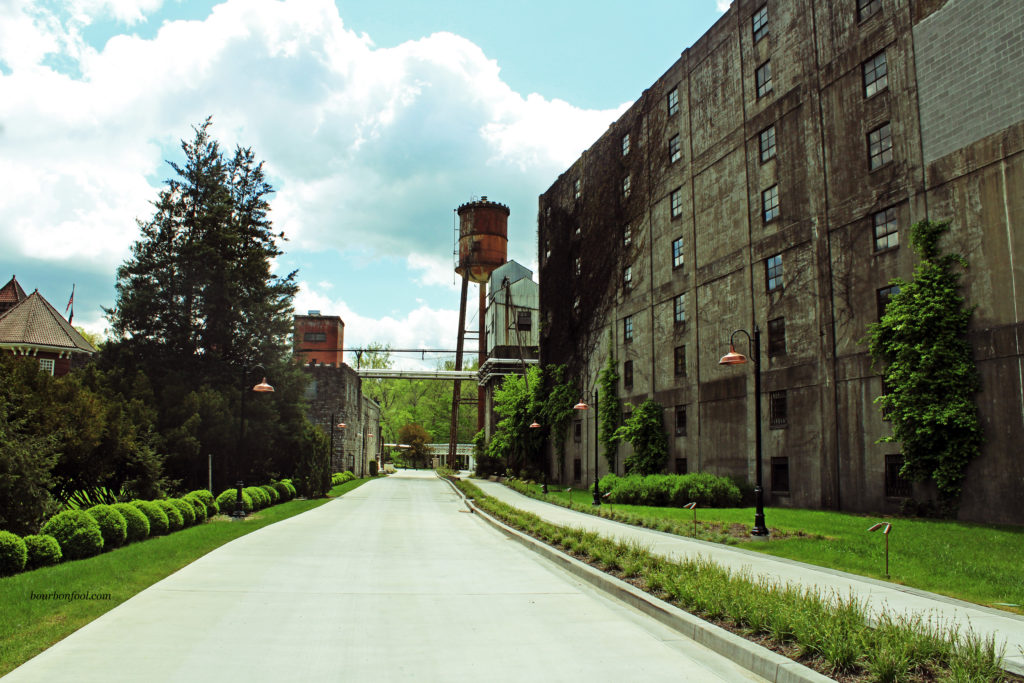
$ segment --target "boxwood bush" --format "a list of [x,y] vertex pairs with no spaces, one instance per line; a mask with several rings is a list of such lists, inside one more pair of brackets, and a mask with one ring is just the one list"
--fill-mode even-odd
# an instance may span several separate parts
[[690,502],[697,502],[700,507],[734,507],[741,503],[741,492],[735,483],[727,477],[721,477],[704,472],[683,475],[631,475],[624,477],[608,474],[600,480],[601,491],[610,493],[609,500],[614,503],[664,507],[681,507]]
[[178,507],[168,499],[161,499],[154,501],[163,511],[166,515],[168,520],[168,531],[171,533],[181,530],[184,526],[184,521]]
[[111,506],[120,513],[125,520],[126,524],[126,542],[129,543],[140,541],[146,539],[150,534],[150,523],[148,517],[137,507],[129,503],[116,503]]
[[194,509],[192,504],[177,498],[166,499],[177,508],[182,518],[183,524],[183,529],[195,525],[196,519]]
[[53,536],[60,545],[63,557],[67,560],[72,560],[90,557],[100,553],[103,549],[103,537],[99,524],[92,516],[81,510],[66,510],[51,518],[41,529],[41,533]]
[[281,501],[288,501],[294,498],[295,494],[293,486],[289,491],[289,486],[283,481],[273,482],[272,485],[279,494]]
[[131,503],[145,515],[149,522],[149,536],[166,535],[170,530],[170,523],[167,514],[159,505],[152,501],[148,501],[136,500]]
[[25,536],[23,540],[27,550],[27,558],[26,569],[31,569],[58,564],[62,561],[62,552],[59,544],[54,537],[43,534]]
[[26,544],[22,538],[8,531],[0,531],[0,577],[19,573],[25,569],[27,560],[27,551]]
[[192,507],[195,519],[195,524],[200,524],[206,522],[208,517],[207,506],[202,500],[190,493],[182,497],[181,500],[191,505]]
[[[218,495],[216,502],[222,512],[231,515],[235,509],[237,498],[237,492],[235,488],[230,488]],[[253,504],[252,499],[248,493],[243,488],[242,496],[243,508],[246,513],[253,512]]]
[[288,501],[297,497],[297,490],[294,484],[291,479],[282,479],[281,482],[287,490],[288,494]]
[[280,495],[277,491],[273,486],[268,484],[260,486],[259,488],[266,493],[270,501],[269,505],[276,505],[280,500]]
[[216,500],[211,492],[205,489],[198,489],[187,494],[196,498],[204,503],[207,509],[206,512],[206,519],[216,515],[220,512]]
[[127,535],[127,523],[123,515],[110,505],[100,504],[87,509],[86,512],[96,520],[100,527],[105,549],[109,550],[123,545]]
[[253,502],[253,510],[259,510],[269,506],[269,498],[265,492],[261,488],[254,486],[244,487],[244,492],[248,493]]

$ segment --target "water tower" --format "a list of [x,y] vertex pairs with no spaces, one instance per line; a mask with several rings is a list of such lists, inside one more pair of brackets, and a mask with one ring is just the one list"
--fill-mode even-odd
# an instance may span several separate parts
[[[510,212],[508,206],[490,201],[484,196],[478,200],[458,206],[459,225],[457,251],[458,258],[455,270],[462,278],[456,362],[456,370],[462,370],[462,359],[465,342],[465,326],[469,281],[477,283],[479,290],[479,309],[478,356],[481,367],[486,359],[485,319],[486,311],[486,283],[492,271],[507,261],[507,225]],[[458,413],[461,383],[456,379],[453,394],[449,449],[449,466],[454,468],[457,439]],[[479,430],[484,426],[485,388],[478,387],[477,412]]]

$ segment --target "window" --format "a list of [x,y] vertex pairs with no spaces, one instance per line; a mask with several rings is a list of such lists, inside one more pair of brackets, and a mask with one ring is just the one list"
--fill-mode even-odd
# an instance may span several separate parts
[[578,200],[581,198],[581,181],[578,177],[574,182],[574,198]]
[[685,345],[675,347],[674,352],[674,373],[677,377],[686,375],[686,349]]
[[681,159],[681,150],[680,137],[678,134],[669,139],[669,147],[670,163],[675,163]]
[[767,349],[769,357],[780,356],[786,354],[785,319],[781,317],[775,319],[769,320],[767,325],[768,339]]
[[893,157],[891,132],[890,123],[886,123],[868,134],[868,138],[870,169],[875,170],[892,161]]
[[629,290],[632,286],[632,271],[631,266],[625,266],[623,273],[623,285],[624,289]]
[[53,376],[55,372],[55,363],[54,359],[49,359],[43,358],[39,359],[39,363],[40,371]]
[[676,190],[672,191],[670,195],[671,215],[673,219],[678,218],[682,215],[682,188],[677,188]]
[[790,492],[789,477],[788,457],[773,457],[771,460],[771,482],[770,484],[772,493],[784,493],[788,494]]
[[581,481],[581,459],[575,458],[573,466],[573,481],[577,482]]
[[622,155],[625,156],[629,154],[630,150],[630,136],[627,132],[622,138]]
[[904,457],[900,454],[889,454],[885,456],[885,495],[888,497],[910,497],[912,493],[912,487],[911,482],[899,474],[904,463]]
[[899,236],[895,208],[890,207],[873,215],[874,243],[874,247],[875,251],[879,251],[896,248],[899,244]]
[[580,309],[580,298],[581,297],[577,296],[574,298],[573,307],[573,312],[578,313]]
[[623,245],[628,247],[631,243],[632,235],[631,226],[627,224],[624,228],[623,233]]
[[633,316],[628,316],[623,319],[623,323],[624,343],[630,343],[633,339]]
[[574,442],[578,443],[582,441],[582,422],[579,420],[575,420],[573,424],[573,434]]
[[773,428],[785,427],[787,424],[787,390],[769,391],[769,425]]
[[863,63],[863,76],[865,92],[865,97],[869,98],[887,87],[887,70],[886,53],[882,51]]
[[626,175],[622,182],[622,189],[623,197],[625,198],[629,196],[631,187],[631,175]]
[[877,290],[876,295],[876,303],[878,320],[881,320],[885,312],[886,307],[893,296],[899,293],[899,287],[895,285],[891,285]]
[[673,309],[674,323],[677,325],[684,324],[686,319],[685,314],[685,293],[674,296],[673,303]]
[[760,158],[761,162],[765,162],[776,156],[776,134],[775,127],[773,124],[759,134]]
[[687,474],[687,458],[683,457],[684,458],[677,457],[675,460],[675,474]]
[[765,96],[772,91],[772,74],[770,60],[758,67],[755,74],[757,97],[760,98]]
[[767,5],[763,5],[760,9],[756,11],[752,17],[752,24],[753,40],[755,44],[768,35],[769,31],[768,26],[768,16]]
[[580,224],[576,224],[575,229],[575,235],[578,236],[581,234],[581,226]]
[[574,258],[574,268],[576,277],[581,275],[581,260],[578,256]]
[[877,13],[881,8],[882,3],[881,0],[857,0],[858,20],[862,21]]
[[780,204],[777,184],[774,185],[762,192],[762,197],[763,219],[765,223],[775,220],[780,214]]
[[624,362],[623,369],[623,382],[625,388],[630,389],[633,387],[633,381],[634,377],[633,368],[633,360],[628,360]]
[[667,98],[667,104],[668,116],[672,116],[678,113],[679,109],[679,101],[678,86],[669,92]]
[[326,332],[305,332],[302,340],[311,342],[326,341]]
[[768,258],[765,263],[766,265],[766,290],[769,292],[783,288],[783,282],[782,278],[783,272],[783,268],[781,254],[777,254]]
[[687,405],[677,405],[675,408],[675,436],[687,436],[687,421],[686,417]]
[[516,326],[518,331],[531,331],[532,327],[532,315],[530,311],[517,311],[517,319]]

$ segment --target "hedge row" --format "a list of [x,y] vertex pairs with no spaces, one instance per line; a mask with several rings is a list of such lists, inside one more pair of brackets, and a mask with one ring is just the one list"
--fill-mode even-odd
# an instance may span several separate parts
[[609,500],[614,503],[666,507],[681,507],[691,502],[695,502],[702,507],[735,507],[741,503],[741,493],[739,487],[731,479],[703,472],[683,475],[630,475],[622,478],[611,473],[600,479],[601,492],[610,493]]
[[[6,576],[26,570],[56,564],[62,561],[90,557],[125,544],[141,541],[149,537],[162,535],[204,522],[224,508],[227,513],[234,509],[236,490],[230,488],[215,499],[209,491],[200,489],[176,498],[147,501],[139,500],[108,505],[102,504],[83,510],[66,510],[54,516],[43,525],[40,534],[21,537],[0,529],[0,576]],[[289,479],[269,485],[245,488],[243,494],[247,512],[295,498],[296,492]]]
[[344,472],[334,473],[332,476],[331,483],[332,487],[340,485],[356,479],[355,475],[351,472],[345,470]]

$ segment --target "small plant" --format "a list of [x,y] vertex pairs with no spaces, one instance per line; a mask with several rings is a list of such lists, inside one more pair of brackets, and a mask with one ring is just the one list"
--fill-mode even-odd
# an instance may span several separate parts
[[81,559],[99,554],[103,549],[103,536],[99,525],[93,517],[81,510],[66,510],[51,518],[42,528],[41,533],[53,536],[60,545],[63,557],[68,560]]
[[59,544],[56,539],[48,535],[40,534],[25,536],[23,540],[27,551],[26,569],[31,569],[58,564],[62,559],[62,553]]
[[0,531],[0,576],[5,576],[15,574],[24,570],[27,562],[27,551],[25,541],[20,537],[8,531]]
[[134,506],[147,517],[149,524],[149,536],[166,535],[170,529],[170,524],[166,513],[161,506],[152,501],[135,500],[130,504]]
[[192,505],[189,503],[180,499],[171,498],[167,500],[178,509],[178,511],[182,518],[183,528],[186,528],[195,524],[196,520],[195,513]]
[[126,524],[126,542],[129,543],[145,540],[150,534],[150,525],[149,518],[137,507],[129,503],[116,503],[111,506],[120,513],[125,520]]
[[184,526],[184,521],[180,512],[177,507],[170,500],[164,499],[154,501],[161,509],[167,517],[168,523],[168,532],[171,533],[181,530]]
[[96,520],[99,525],[102,534],[105,549],[111,549],[119,547],[124,544],[127,534],[127,523],[123,515],[109,504],[99,504],[89,508],[85,511]]

